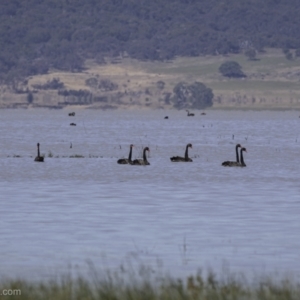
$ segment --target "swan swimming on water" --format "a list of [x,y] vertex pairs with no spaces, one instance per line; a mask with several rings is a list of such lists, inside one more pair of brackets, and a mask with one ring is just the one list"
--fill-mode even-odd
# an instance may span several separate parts
[[145,147],[143,151],[143,159],[135,159],[132,164],[133,165],[150,165],[150,164],[147,159],[146,152],[147,150],[149,153],[150,149],[147,147]]
[[187,114],[187,116],[194,116],[194,113],[190,113],[189,110],[186,110]]
[[238,151],[238,147],[239,148],[242,146],[239,144],[237,144],[235,148],[236,154],[236,161],[224,161],[222,164],[222,166],[230,166],[228,167],[236,166],[240,163]]
[[186,145],[185,155],[184,157],[176,156],[170,158],[171,161],[174,162],[192,162],[192,159],[188,157],[188,148],[192,148],[192,144],[190,143]]
[[37,155],[34,160],[34,161],[39,162],[44,162],[44,157],[42,156],[40,156],[40,145],[41,144],[37,143]]
[[134,145],[132,144],[131,143],[130,148],[129,154],[128,158],[123,158],[118,160],[117,163],[120,164],[130,164],[134,163],[132,161],[132,149]]

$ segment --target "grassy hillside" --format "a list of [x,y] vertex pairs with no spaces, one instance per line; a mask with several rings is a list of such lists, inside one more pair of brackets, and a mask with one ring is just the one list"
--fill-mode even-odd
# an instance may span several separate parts
[[[48,74],[31,77],[17,88],[22,91],[33,91],[33,102],[29,106],[52,106],[79,105],[83,107],[102,108],[173,108],[172,104],[168,104],[168,96],[172,95],[174,86],[179,82],[183,81],[190,83],[197,81],[201,82],[214,91],[214,103],[213,108],[240,108],[263,109],[300,108],[300,60],[287,60],[281,50],[268,49],[265,53],[258,55],[256,60],[252,61],[242,54],[223,56],[179,57],[167,62],[156,61],[152,62],[135,60],[130,58],[122,58],[99,65],[93,60],[86,61],[84,71],[75,73],[52,70]],[[247,77],[241,79],[227,78],[221,75],[218,69],[221,64],[229,60],[233,60],[239,63]],[[11,105],[28,107],[28,92],[13,95],[7,88],[2,90],[1,104],[3,108]],[[58,95],[58,89],[42,89],[36,88],[54,79],[56,77],[64,86],[65,91],[85,91],[85,95]],[[97,100],[90,101],[91,96]],[[96,81],[96,86],[90,83]],[[103,86],[103,82],[109,85]]]

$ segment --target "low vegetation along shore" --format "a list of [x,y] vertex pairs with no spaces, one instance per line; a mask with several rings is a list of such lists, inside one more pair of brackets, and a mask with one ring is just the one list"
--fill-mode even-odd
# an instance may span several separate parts
[[[108,59],[100,64],[95,61],[86,61],[84,71],[75,73],[51,70],[45,75],[33,76],[9,86],[3,84],[0,88],[0,108],[28,108],[37,107],[52,108],[77,107],[101,109],[134,109],[138,108],[161,109],[172,109],[182,108],[179,97],[188,97],[194,93],[197,99],[197,90],[195,93],[195,82],[200,83],[207,87],[206,96],[210,97],[209,90],[213,93],[212,104],[208,101],[202,108],[231,109],[300,109],[300,59],[291,51],[289,57],[281,49],[267,49],[263,52],[255,54],[255,58],[249,58],[245,53],[225,56],[181,57],[168,61],[138,61],[125,56],[112,59]],[[244,77],[227,77],[221,74],[219,69],[222,64],[229,61],[236,61],[241,67]],[[177,102],[174,101],[177,92]],[[204,88],[198,84],[197,88]]]
[[64,277],[60,280],[52,280],[48,281],[32,282],[28,280],[9,280],[0,282],[0,299],[17,299],[40,300],[45,299],[65,300],[76,299],[95,300],[99,299],[122,300],[136,300],[141,299],[154,300],[158,299],[163,300],[174,300],[178,299],[195,300],[300,300],[300,286],[287,280],[280,281],[275,282],[268,278],[261,279],[251,285],[247,284],[245,279],[238,279],[231,277],[219,280],[211,273],[205,278],[200,275],[188,277],[185,281],[180,279],[176,280],[168,278],[153,281],[148,279],[131,280],[132,282],[109,274],[105,279],[101,279],[97,276],[93,276],[93,280],[88,280],[84,278],[73,279],[69,276]]

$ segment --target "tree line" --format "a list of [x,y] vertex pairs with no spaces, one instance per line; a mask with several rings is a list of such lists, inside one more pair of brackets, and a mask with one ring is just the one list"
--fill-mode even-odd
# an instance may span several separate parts
[[102,63],[104,56],[114,57],[125,53],[133,58],[145,60],[167,60],[177,56],[196,56],[208,54],[215,55],[240,52],[249,49],[261,50],[265,47],[275,47],[285,49],[300,49],[300,5],[298,0],[250,0],[246,1],[234,0],[151,0],[27,0],[0,1],[0,81],[11,82],[27,76],[47,73],[50,68],[77,72],[83,69],[85,59],[92,58]]

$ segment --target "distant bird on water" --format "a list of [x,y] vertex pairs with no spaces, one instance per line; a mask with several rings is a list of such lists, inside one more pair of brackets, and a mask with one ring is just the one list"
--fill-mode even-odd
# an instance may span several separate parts
[[194,113],[190,113],[189,110],[186,110],[187,114],[187,116],[194,116]]
[[133,165],[150,165],[150,164],[147,159],[146,152],[147,150],[149,153],[150,149],[147,147],[145,147],[143,151],[143,159],[135,159],[132,164]]
[[188,157],[188,148],[192,148],[192,144],[190,143],[186,145],[185,155],[184,157],[176,156],[170,158],[171,161],[174,162],[192,162],[192,159]]
[[42,156],[40,156],[40,145],[41,144],[37,143],[37,155],[34,160],[34,161],[39,162],[44,162],[44,157]]
[[236,161],[224,161],[222,164],[222,166],[227,166],[231,167],[234,166],[238,166],[240,163],[238,151],[238,148],[241,148],[241,146],[242,145],[238,144],[235,146],[236,156]]
[[118,160],[117,163],[120,164],[130,164],[134,163],[132,161],[132,148],[135,146],[132,144],[131,143],[130,148],[129,154],[128,158],[123,158]]

